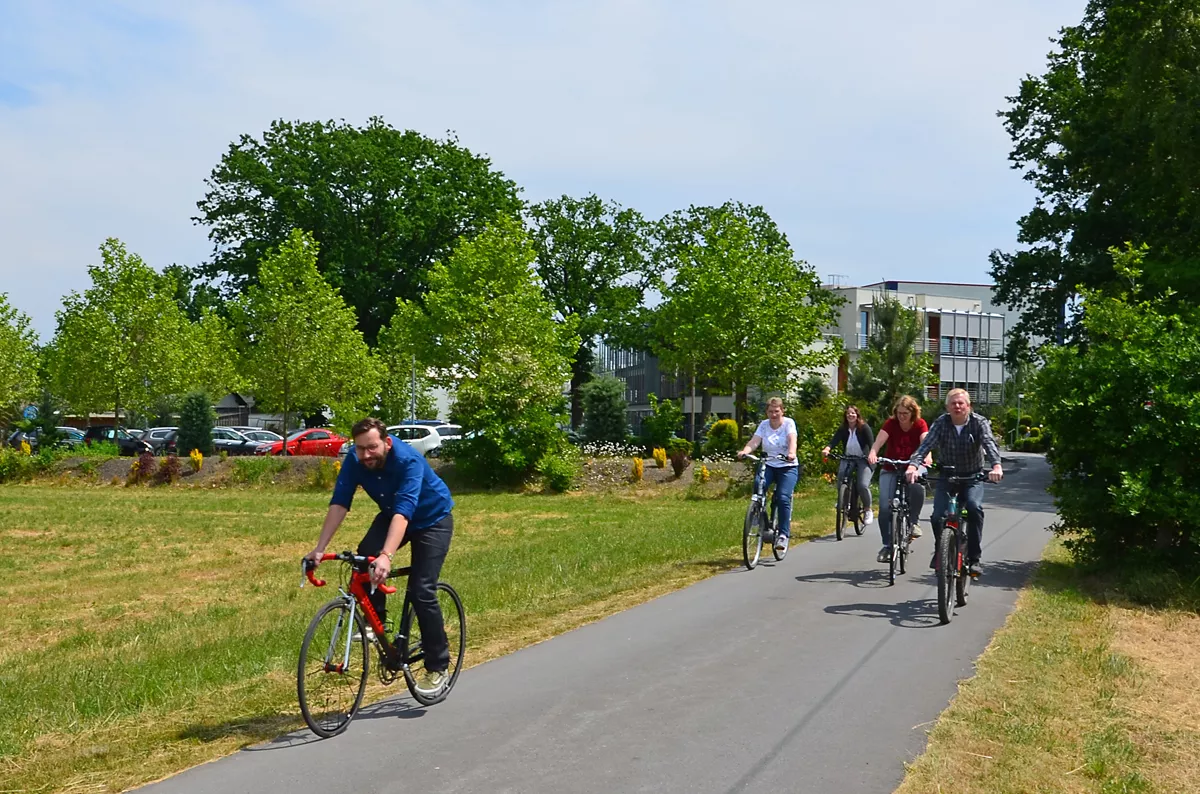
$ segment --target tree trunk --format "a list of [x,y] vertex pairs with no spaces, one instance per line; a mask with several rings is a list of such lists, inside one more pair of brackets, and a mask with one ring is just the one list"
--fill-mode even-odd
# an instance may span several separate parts
[[742,426],[745,416],[745,410],[748,400],[748,387],[737,383],[735,395],[735,415],[738,427],[739,438],[742,432]]
[[581,344],[571,365],[572,375],[570,386],[571,408],[571,428],[577,430],[583,424],[583,410],[581,388],[592,379],[591,369],[593,358],[591,349],[585,345]]
[[709,388],[706,385],[701,391],[701,422],[706,421],[707,417],[712,411],[712,395]]
[[1155,549],[1162,551],[1169,550],[1175,547],[1178,534],[1177,528],[1172,526],[1159,524],[1155,541]]

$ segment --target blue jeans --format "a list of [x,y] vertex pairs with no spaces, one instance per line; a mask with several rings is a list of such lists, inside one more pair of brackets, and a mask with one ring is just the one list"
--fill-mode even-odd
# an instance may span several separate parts
[[764,474],[764,495],[771,484],[775,483],[775,495],[777,523],[779,533],[785,537],[790,537],[790,524],[793,493],[797,483],[799,470],[799,466],[778,467],[766,466]]
[[[444,623],[436,591],[441,569],[450,546],[453,529],[453,515],[448,515],[432,526],[416,530],[410,526],[401,545],[411,545],[411,572],[407,581],[407,593],[413,604],[421,634],[426,669],[430,671],[447,670],[450,658]],[[377,555],[385,542],[393,513],[380,511],[359,545],[357,553],[361,555]],[[386,612],[386,597],[382,590],[377,589],[369,599],[383,622]]]
[[[879,508],[879,524],[883,545],[889,548],[892,546],[892,500],[896,492],[896,480],[904,477],[904,471],[891,471],[881,470],[879,480],[880,503]],[[925,486],[920,483],[907,484],[908,512],[907,520],[910,525],[917,523],[925,497]],[[918,470],[921,475],[927,470],[922,466]]]
[[858,461],[848,461],[842,460],[839,465],[838,474],[838,484],[842,481],[850,467],[857,467],[858,503],[860,507],[860,515],[865,516],[865,511],[871,509],[872,499],[870,485],[874,470],[864,460]]
[[968,515],[968,548],[967,559],[969,563],[978,562],[981,558],[981,546],[984,518],[982,503],[984,488],[984,482],[948,485],[942,481],[938,481],[935,488],[931,522],[934,533],[935,541],[940,537],[948,511],[951,493],[950,488],[959,489],[959,499],[965,501]]

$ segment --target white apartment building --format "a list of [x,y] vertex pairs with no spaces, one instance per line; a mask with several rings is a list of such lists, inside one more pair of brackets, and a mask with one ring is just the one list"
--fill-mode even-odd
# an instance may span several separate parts
[[839,392],[846,391],[849,370],[873,331],[873,305],[877,296],[886,295],[919,312],[924,333],[915,346],[918,353],[931,353],[938,383],[927,387],[925,396],[932,399],[944,396],[951,388],[966,388],[974,404],[1001,403],[1005,371],[1003,356],[1008,325],[1017,319],[1016,314],[994,304],[991,285],[885,281],[858,287],[830,287],[831,291],[845,298],[837,326],[827,329],[827,336],[841,337],[845,352],[840,362],[828,368],[824,374],[831,388]]

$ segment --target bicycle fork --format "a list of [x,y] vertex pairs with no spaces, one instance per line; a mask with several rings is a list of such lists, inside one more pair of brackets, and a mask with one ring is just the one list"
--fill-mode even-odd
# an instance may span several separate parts
[[[353,637],[354,620],[357,605],[353,598],[347,598],[349,609],[348,614],[345,610],[340,614],[326,653],[324,666],[325,672],[341,673],[349,668],[349,662]],[[340,663],[335,664],[334,660],[338,642],[344,630],[345,640]]]

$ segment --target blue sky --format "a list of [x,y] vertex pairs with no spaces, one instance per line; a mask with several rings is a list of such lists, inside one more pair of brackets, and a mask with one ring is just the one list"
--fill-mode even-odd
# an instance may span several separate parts
[[1032,206],[1033,193],[1008,166],[1009,141],[996,115],[1025,74],[1043,72],[1051,35],[1082,18],[1085,0],[994,0],[722,2],[411,2],[380,0],[167,3],[135,0],[0,0],[0,288],[48,342],[63,294],[85,287],[101,241],[114,235],[154,266],[199,263],[211,253],[205,230],[191,222],[207,176],[230,143],[243,133],[257,136],[274,120],[344,119],[356,125],[377,114],[394,126],[442,137],[448,130],[523,187],[527,201],[593,192],[656,217],[678,208],[734,199],[767,207],[799,255],[824,275],[842,274],[850,285],[884,279],[987,282],[989,250],[1015,245],[1015,220]]

